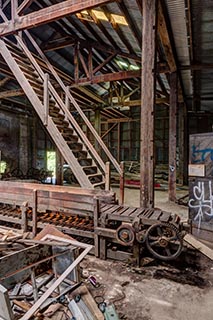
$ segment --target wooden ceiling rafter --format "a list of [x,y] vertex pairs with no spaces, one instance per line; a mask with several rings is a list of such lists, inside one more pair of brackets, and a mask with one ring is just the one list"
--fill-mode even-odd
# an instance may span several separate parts
[[9,77],[5,77],[1,80],[0,81],[0,87],[2,87],[11,80],[10,79]]
[[46,24],[64,17],[71,14],[98,6],[103,5],[107,3],[112,2],[112,0],[86,0],[82,1],[74,0],[66,0],[39,10],[38,11],[29,13],[25,15],[16,17],[15,21],[4,22],[0,24],[0,36],[4,36],[15,33],[15,32],[32,28],[39,26],[43,24]]
[[112,73],[104,74],[97,75],[92,77],[93,78],[89,80],[88,78],[79,78],[77,84],[72,84],[71,87],[76,87],[76,85],[82,85],[97,84],[100,82],[117,81],[132,78],[140,78],[141,74],[141,70],[137,70],[135,71],[129,70],[131,71],[121,71]]
[[13,90],[8,90],[0,91],[0,99],[4,99],[12,97],[22,96],[25,95],[24,91],[21,89],[11,89]]
[[92,48],[99,51],[117,55],[118,56],[132,60],[140,63],[141,61],[141,57],[123,52],[114,48],[110,46],[102,45],[98,42],[96,42],[93,40],[89,38],[89,40],[87,41],[80,38],[76,36],[72,35],[67,37],[56,39],[45,45],[43,47],[44,52],[52,51],[64,48],[69,46],[73,46],[76,40],[77,41],[79,42],[80,47],[90,49],[88,48]]

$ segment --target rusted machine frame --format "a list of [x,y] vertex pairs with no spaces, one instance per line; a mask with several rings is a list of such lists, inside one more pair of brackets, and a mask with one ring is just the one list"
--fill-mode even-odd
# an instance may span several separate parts
[[[155,209],[134,208],[118,204],[114,193],[110,191],[57,186],[16,182],[0,182],[0,203],[5,204],[5,208],[9,205],[8,213],[4,211],[2,214],[0,209],[0,221],[11,223],[16,225],[20,225],[23,231],[31,230],[35,236],[38,229],[42,229],[49,223],[55,223],[59,230],[75,237],[80,238],[84,241],[94,244],[93,252],[95,256],[103,259],[110,258],[120,260],[124,260],[133,257],[134,248],[145,242],[138,238],[138,235],[143,237],[147,229],[153,225],[164,223],[172,224],[178,230],[179,226],[179,222],[178,218],[170,213]],[[93,226],[88,230],[80,229],[74,225],[68,226],[55,222],[54,219],[59,213],[65,217],[76,216],[86,218],[90,217],[93,222]],[[124,226],[134,234],[134,239],[128,243],[126,247],[118,237],[118,230]],[[47,215],[51,213],[53,219],[46,222],[39,221],[39,213]],[[11,206],[14,206],[14,212],[17,212],[17,206],[21,209],[20,217],[15,214],[11,216],[13,211]],[[31,216],[29,216],[29,207],[31,211]]]

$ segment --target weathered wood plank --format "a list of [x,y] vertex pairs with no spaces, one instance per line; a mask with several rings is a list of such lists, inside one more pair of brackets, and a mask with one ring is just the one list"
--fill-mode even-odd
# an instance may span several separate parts
[[169,200],[171,201],[175,201],[176,199],[176,175],[177,177],[176,169],[177,137],[177,105],[178,101],[177,80],[177,73],[175,72],[170,74],[170,98],[169,119],[169,191],[168,189],[169,196]]
[[141,90],[142,94],[141,99],[141,132],[140,165],[141,169],[140,200],[140,207],[149,208],[154,206],[154,137],[154,116],[155,88],[155,76],[156,54],[156,0],[143,0],[143,30],[142,63],[142,84]]
[[0,285],[0,315],[2,318],[0,319],[5,319],[10,320],[14,319],[14,316],[12,310],[10,301],[8,292],[6,288],[4,286]]
[[[0,181],[0,191],[3,190],[9,190],[14,187],[17,188],[23,188],[22,191],[24,191],[24,189],[33,189],[42,190],[46,191],[45,190],[53,192],[60,192],[58,191],[69,193],[69,192],[73,194],[91,195],[95,195],[103,199],[106,197],[111,197],[113,201],[115,198],[115,193],[111,191],[100,190],[96,189],[90,189],[74,187],[61,186],[30,183],[22,182]],[[14,192],[15,190],[11,191]]]
[[184,241],[186,242],[193,246],[195,249],[199,250],[199,251],[210,259],[213,260],[213,250],[198,240],[193,236],[191,234],[187,234],[186,236],[185,234]]

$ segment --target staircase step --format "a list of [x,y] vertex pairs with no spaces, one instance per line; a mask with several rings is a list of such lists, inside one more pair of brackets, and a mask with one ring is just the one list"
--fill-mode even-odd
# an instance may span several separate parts
[[88,178],[98,178],[102,177],[102,173],[96,173],[92,174],[88,174],[88,176],[87,174]]
[[65,117],[64,115],[59,113],[60,112],[52,111],[52,109],[49,109],[49,114],[50,112],[51,117],[55,119],[55,118],[60,119],[64,121]]
[[69,143],[68,141],[67,143],[69,146],[73,151],[78,151],[76,152],[81,151],[82,151],[83,146],[82,143],[75,142],[71,142]]
[[49,111],[50,109],[53,113],[57,113],[57,115],[60,111],[60,108],[57,107],[50,104],[49,105]]
[[81,166],[92,165],[92,159],[90,158],[79,157],[78,160],[78,161]]
[[44,93],[42,86],[41,88],[37,88],[32,86],[33,90],[37,93],[36,94],[43,96],[43,91]]
[[68,144],[71,143],[77,143],[79,139],[78,138],[78,137],[71,134],[72,135],[68,134],[70,135],[66,137],[64,137],[66,141]]
[[[42,83],[43,83],[41,79],[37,73],[35,72],[34,74],[28,73],[27,74],[27,70],[25,71],[22,70],[22,71],[24,74],[27,80],[29,81],[33,80],[31,81],[40,81],[42,85]],[[21,67],[20,69],[22,69]]]
[[13,47],[9,45],[7,45],[7,46],[11,53],[14,58],[16,57],[20,57],[18,58],[23,60],[24,61],[28,61],[26,60],[30,61],[28,59],[20,49],[16,47]]
[[71,129],[68,130],[70,131],[66,131],[62,133],[63,137],[66,139],[71,139],[71,138],[73,134],[73,130]]
[[28,80],[28,81],[34,89],[34,87],[37,88],[35,87],[39,88],[43,88],[43,84],[42,79],[41,81],[38,77],[38,79],[34,80],[36,79],[33,80],[33,79]]
[[68,127],[68,124],[66,122],[62,122],[64,123],[57,125],[57,127],[60,131],[62,135],[61,129],[62,130]]
[[105,186],[105,182],[103,181],[96,183],[93,184],[94,189],[96,187],[98,187],[101,186],[99,187],[103,186],[104,187]]
[[63,125],[63,119],[58,118],[54,117],[52,117],[51,113],[50,115],[52,118],[54,122],[54,123],[58,125],[59,123],[59,125]]
[[88,155],[87,151],[83,150],[79,151],[73,151],[73,155],[74,154],[76,158],[78,158],[80,164],[80,160],[84,160],[82,159],[86,160],[87,159],[87,155]]
[[21,59],[18,58],[20,57],[14,57],[15,61],[16,61],[20,68],[25,68],[25,69],[29,71],[27,72],[34,72],[35,70],[35,68],[30,64],[26,62]]
[[97,172],[97,167],[95,166],[83,166],[83,169],[84,171],[87,175],[92,174],[96,174]]

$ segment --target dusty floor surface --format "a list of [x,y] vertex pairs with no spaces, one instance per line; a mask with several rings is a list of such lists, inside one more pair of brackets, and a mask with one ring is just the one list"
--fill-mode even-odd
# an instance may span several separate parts
[[[213,320],[213,264],[203,257],[198,255],[198,259],[201,269],[193,269],[193,266],[181,265],[176,266],[176,262],[172,267],[163,263],[157,265],[155,261],[148,265],[141,268],[137,268],[121,262],[107,261],[98,260],[93,257],[87,257],[83,264],[83,268],[91,275],[95,275],[100,283],[100,287],[96,289],[91,286],[94,296],[103,296],[106,300],[114,304],[119,315],[120,319],[133,320]],[[156,206],[164,210],[179,214],[183,220],[187,220],[187,216],[188,208],[169,203],[167,192],[163,191],[156,191]],[[139,206],[139,190],[131,189],[127,189],[125,193],[125,203],[134,206]],[[155,277],[160,271],[166,271],[177,274],[176,282],[167,279],[160,274],[160,277]],[[195,283],[199,282],[199,286]]]

